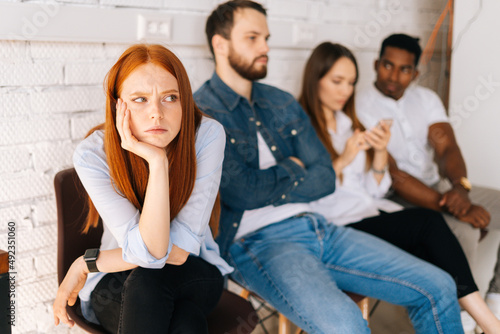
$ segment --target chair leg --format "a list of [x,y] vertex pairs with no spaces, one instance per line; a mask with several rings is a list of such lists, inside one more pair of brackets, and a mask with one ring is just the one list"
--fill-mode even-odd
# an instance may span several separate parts
[[250,293],[250,291],[244,288],[242,288],[242,290],[240,294],[240,298],[241,297],[245,299],[248,300]]
[[367,296],[357,303],[362,312],[363,318],[367,321],[369,321],[369,299]]
[[291,327],[291,323],[290,320],[286,318],[283,314],[279,313],[279,327],[278,334],[290,334]]
[[[281,334],[290,334],[291,332],[292,326],[292,322],[282,314],[280,312],[279,314],[279,324],[278,333]],[[302,329],[297,327],[297,328],[294,333],[297,334],[305,333]]]
[[[279,313],[279,328],[278,333],[281,334],[290,334],[291,328],[291,321],[284,316],[283,314]],[[369,298],[365,297],[357,303],[358,306],[361,310],[363,318],[368,322],[369,320]],[[298,328],[295,334],[299,334],[303,332],[302,329]]]

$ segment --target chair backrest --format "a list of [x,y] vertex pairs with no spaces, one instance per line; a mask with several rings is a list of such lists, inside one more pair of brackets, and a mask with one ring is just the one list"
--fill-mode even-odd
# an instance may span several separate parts
[[[101,223],[97,228],[93,228],[86,234],[80,233],[85,222],[88,210],[87,205],[87,194],[76,173],[74,167],[57,173],[54,180],[58,217],[58,282],[61,283],[69,268],[75,259],[84,254],[86,248],[99,248],[103,230]],[[229,291],[224,290],[219,303],[207,319],[210,333],[215,334],[249,334],[255,328],[257,316],[250,302]],[[68,313],[78,326],[91,333],[97,334],[106,333],[102,327],[86,321],[81,312],[79,300],[72,307],[67,306]]]
[[[85,250],[89,248],[99,248],[102,234],[102,223],[97,228],[93,228],[86,234],[82,234],[81,232],[85,222],[88,210],[87,205],[87,194],[76,173],[75,168],[71,168],[58,172],[54,179],[54,183],[58,216],[58,256],[57,260],[58,266],[58,282],[61,283],[69,268],[75,259],[84,254]],[[106,332],[102,327],[86,321],[81,312],[79,300],[71,307],[67,305],[67,310],[69,315],[75,322],[79,326],[88,332],[97,334]]]

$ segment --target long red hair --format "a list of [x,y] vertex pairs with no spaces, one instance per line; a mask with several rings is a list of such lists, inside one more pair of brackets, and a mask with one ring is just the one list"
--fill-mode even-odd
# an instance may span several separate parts
[[[149,63],[162,67],[177,79],[182,110],[182,118],[180,131],[174,140],[168,145],[167,155],[169,163],[170,218],[174,219],[187,202],[192,192],[196,176],[196,165],[195,136],[203,115],[194,101],[188,76],[180,60],[168,49],[160,45],[152,45],[138,44],[130,47],[123,53],[107,74],[104,86],[106,97],[106,116],[105,123],[93,128],[88,135],[99,129],[104,129],[104,148],[110,170],[111,181],[117,192],[127,198],[138,210],[142,212],[149,172],[147,162],[140,157],[122,148],[119,134],[116,127],[116,104],[121,92],[123,83],[130,74],[140,66]],[[83,230],[85,234],[90,228],[98,225],[99,215],[89,196],[89,213]],[[219,196],[218,196],[209,222],[213,232],[216,233],[220,210]]]

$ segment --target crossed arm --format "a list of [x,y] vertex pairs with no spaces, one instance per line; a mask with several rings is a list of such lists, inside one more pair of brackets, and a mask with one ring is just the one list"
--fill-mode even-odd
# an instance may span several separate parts
[[235,209],[243,211],[259,208],[269,205],[281,205],[289,203],[307,203],[332,193],[335,188],[335,175],[329,155],[317,136],[305,113],[301,109],[300,111],[304,118],[304,129],[293,138],[293,156],[287,157],[270,168],[264,169],[253,168],[248,165],[243,155],[238,152],[237,146],[230,143],[226,145],[223,171],[221,183],[221,193],[224,203]]

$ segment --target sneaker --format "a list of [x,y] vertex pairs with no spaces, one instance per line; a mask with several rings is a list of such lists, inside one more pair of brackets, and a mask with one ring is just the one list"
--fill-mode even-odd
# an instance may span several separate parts
[[487,305],[494,315],[499,319],[500,319],[500,293],[487,293],[486,296],[485,300]]
[[469,315],[469,313],[463,310],[463,311],[460,312],[461,318],[461,320],[465,334],[475,334],[476,323],[474,319]]

